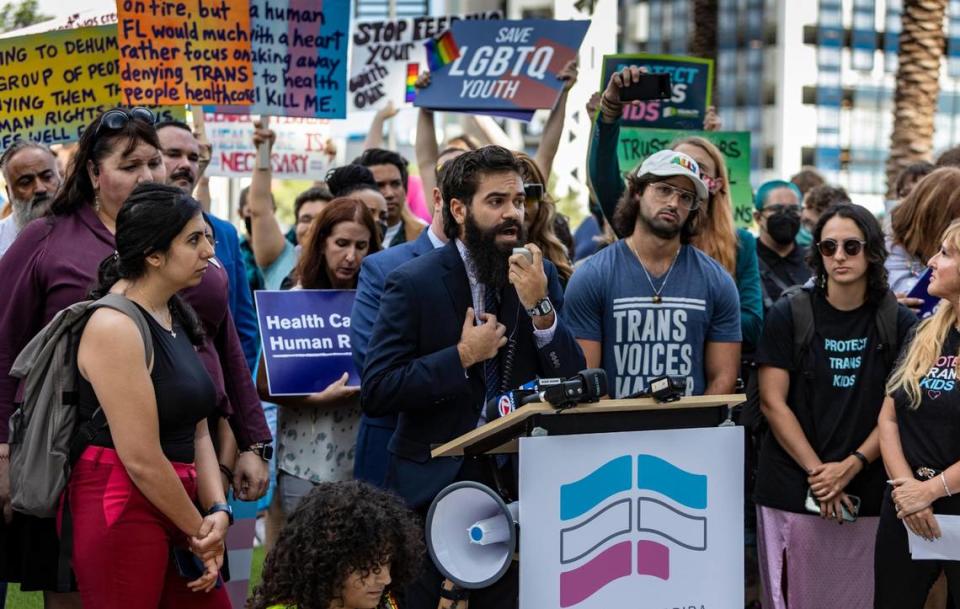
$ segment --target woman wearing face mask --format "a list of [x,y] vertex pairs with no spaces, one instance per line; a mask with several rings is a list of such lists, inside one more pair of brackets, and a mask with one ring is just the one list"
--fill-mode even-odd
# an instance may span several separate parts
[[756,192],[754,218],[759,230],[757,250],[763,293],[765,312],[777,301],[784,290],[791,286],[802,285],[810,278],[811,272],[806,262],[807,248],[797,245],[796,238],[801,226],[801,195],[798,187],[790,182],[779,180],[772,180],[761,185]]
[[[789,298],[781,298],[769,312],[757,355],[760,403],[770,429],[762,445],[754,497],[757,506],[758,544],[765,609],[820,609],[824,607],[873,608],[873,557],[880,506],[886,477],[879,455],[877,417],[884,399],[884,382],[916,318],[906,307],[897,304],[887,285],[883,263],[886,256],[881,228],[871,213],[858,205],[841,205],[825,210],[813,232],[816,248],[808,257],[816,279],[815,286]],[[795,346],[794,309],[802,306],[812,321],[811,334],[802,347]]]
[[[29,224],[0,261],[0,277],[4,278],[7,297],[0,299],[0,370],[8,371],[20,350],[58,311],[87,298],[90,289],[96,282],[98,265],[115,250],[114,232],[117,215],[123,203],[138,183],[165,180],[165,171],[152,113],[143,108],[109,110],[94,120],[82,135],[61,189],[52,203],[52,217]],[[7,556],[5,573],[0,572],[0,579],[21,582],[21,590],[46,590],[47,607],[79,602],[78,598],[58,594],[69,592],[69,582],[57,582],[58,541],[53,519],[38,519],[17,514],[3,530],[2,547]],[[2,372],[0,376],[0,469],[8,468],[8,420],[13,408],[18,380]],[[9,489],[0,487],[0,506],[8,510]],[[0,473],[0,484],[8,481],[5,471]]]
[[[278,490],[284,514],[291,514],[301,499],[316,483],[352,479],[357,429],[360,420],[359,387],[347,385],[347,372],[319,393],[301,397],[272,396],[269,391],[262,359],[258,375],[258,385],[263,399],[279,404]],[[367,207],[360,200],[352,198],[337,198],[330,202],[313,222],[296,270],[297,283],[293,289],[355,289],[363,257],[381,250],[379,232]]]

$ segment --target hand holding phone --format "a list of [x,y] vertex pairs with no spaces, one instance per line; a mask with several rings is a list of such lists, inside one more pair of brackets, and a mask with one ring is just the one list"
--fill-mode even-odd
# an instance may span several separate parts
[[[860,508],[860,498],[853,495],[845,495],[853,505],[853,510],[849,510],[846,504],[841,504],[842,520],[849,522],[855,522]],[[821,515],[820,501],[816,498],[811,489],[808,488],[804,508],[809,512],[814,514]]]
[[652,74],[644,73],[639,75],[639,79],[631,83],[620,89],[620,100],[623,102],[668,99],[672,96],[671,80],[669,74]]

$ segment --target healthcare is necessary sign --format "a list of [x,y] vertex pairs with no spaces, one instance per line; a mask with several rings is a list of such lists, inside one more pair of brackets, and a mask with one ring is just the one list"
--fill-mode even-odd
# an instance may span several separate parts
[[631,432],[526,438],[520,439],[520,609],[608,609],[612,607],[702,607],[728,609],[743,606],[743,428],[720,427],[714,428]]
[[319,392],[341,377],[344,372],[349,372],[348,385],[359,385],[359,376],[354,368],[350,340],[350,315],[355,295],[354,290],[288,290],[284,291],[255,291],[255,297],[269,389],[272,395],[306,395]]
[[415,105],[429,108],[465,111],[521,111],[552,107],[564,85],[557,76],[567,63],[577,57],[579,48],[589,26],[589,21],[514,20],[510,21],[459,21],[451,29],[460,56],[431,75],[431,85],[417,94]]
[[707,139],[720,149],[727,167],[727,188],[732,201],[734,217],[737,226],[748,227],[753,223],[753,194],[750,182],[750,132],[697,132],[662,129],[647,129],[623,127],[620,131],[618,154],[621,171],[626,173],[637,167],[650,155],[667,148],[674,142],[684,137],[697,136]]
[[677,129],[701,129],[707,108],[711,103],[714,64],[712,60],[692,57],[647,54],[604,55],[600,91],[604,90],[613,73],[633,65],[645,67],[652,73],[667,73],[671,76],[672,98],[665,100],[653,100],[625,106],[621,124],[625,126]]
[[[318,119],[279,117],[272,120],[269,127],[278,135],[270,157],[274,177],[280,179],[323,179],[329,167],[330,161],[326,148],[330,132],[329,121]],[[255,167],[256,151],[252,142],[254,117],[248,115],[206,113],[205,118],[205,127],[208,138],[213,148],[213,154],[206,173],[212,176],[237,177],[248,177]]]

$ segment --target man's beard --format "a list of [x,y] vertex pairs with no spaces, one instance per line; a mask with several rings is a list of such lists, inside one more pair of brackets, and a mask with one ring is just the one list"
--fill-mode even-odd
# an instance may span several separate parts
[[[464,240],[470,255],[479,282],[498,291],[502,290],[508,283],[509,261],[513,247],[521,247],[526,241],[526,236],[523,224],[515,220],[507,220],[489,229],[482,229],[474,220],[472,212],[468,211],[465,222]],[[496,240],[498,234],[511,227],[516,229],[518,238],[516,243],[508,246],[498,244]]]
[[28,202],[13,198],[10,199],[14,221],[19,232],[30,222],[45,215],[48,211],[52,202],[52,197],[47,194],[40,196],[36,196]]
[[661,221],[656,218],[648,218],[645,214],[642,206],[642,202],[638,201],[638,216],[641,222],[649,229],[652,234],[661,239],[666,240],[671,240],[677,236],[681,231],[683,227],[682,223],[674,225]]

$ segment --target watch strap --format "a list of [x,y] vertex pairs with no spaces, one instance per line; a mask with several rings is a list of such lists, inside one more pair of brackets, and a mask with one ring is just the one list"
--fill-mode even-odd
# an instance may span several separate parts
[[226,503],[215,503],[208,508],[205,515],[209,516],[215,513],[220,512],[227,514],[228,518],[228,523],[232,526],[234,522],[234,517],[232,509],[230,505]]
[[440,590],[440,596],[447,600],[460,601],[467,600],[469,597],[470,590],[465,588],[461,588],[454,585],[454,587],[449,589],[441,585]]

